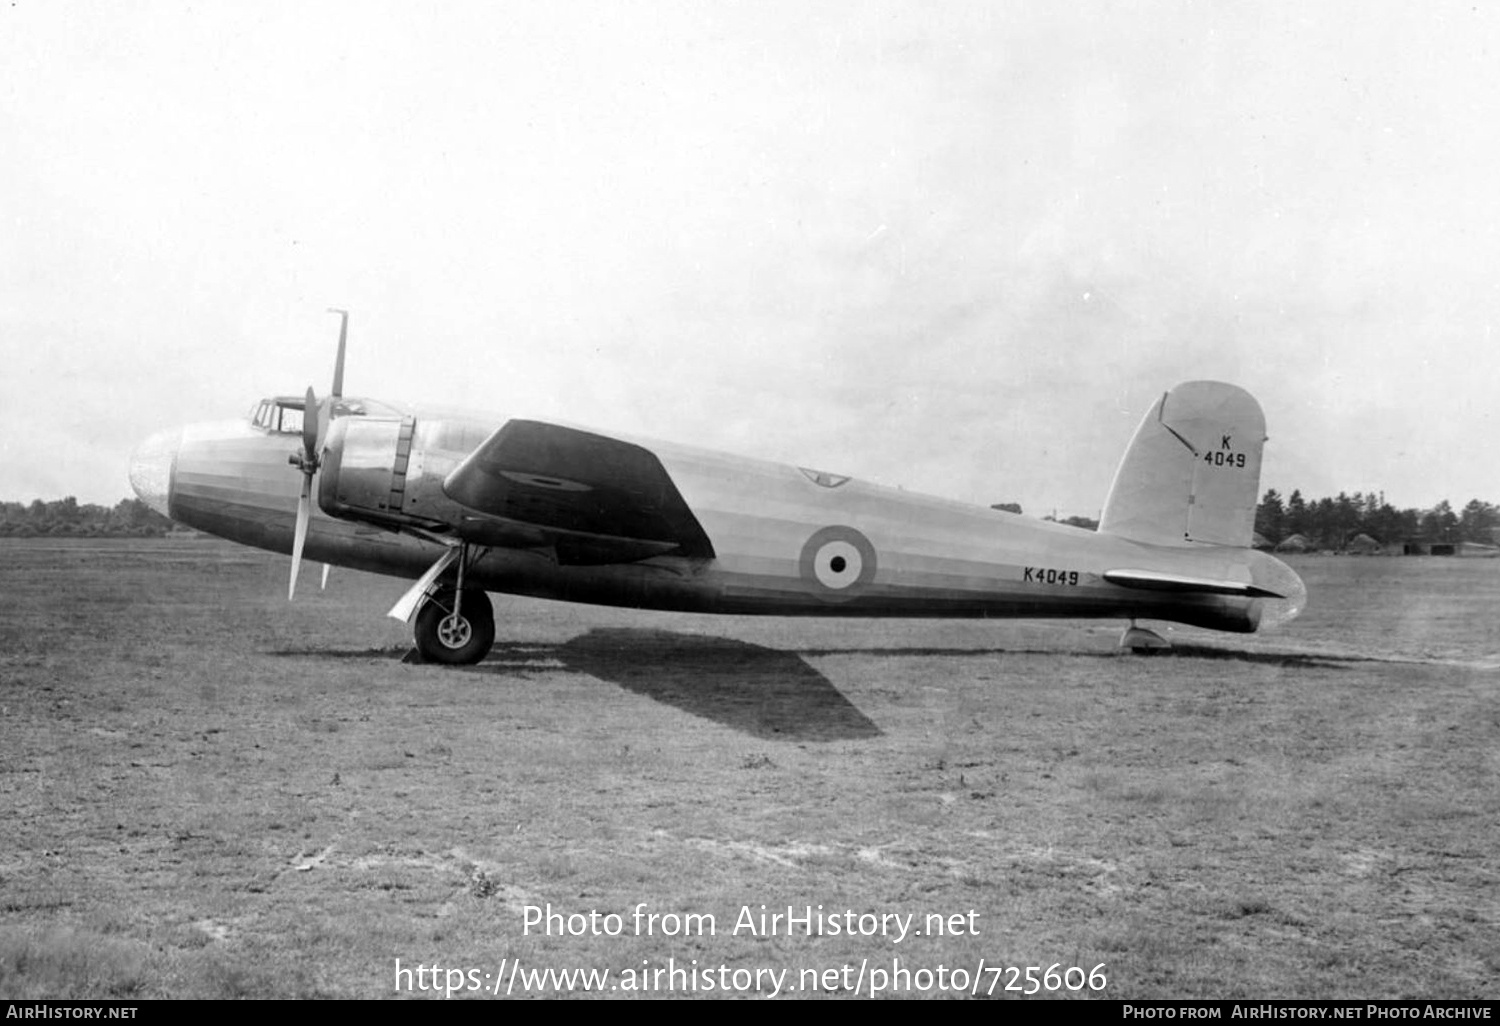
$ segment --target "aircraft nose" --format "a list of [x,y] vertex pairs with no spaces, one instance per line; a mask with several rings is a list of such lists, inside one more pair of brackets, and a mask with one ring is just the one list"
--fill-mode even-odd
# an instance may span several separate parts
[[139,498],[164,516],[170,516],[169,509],[174,468],[183,430],[177,428],[152,434],[140,444],[132,455],[129,468],[131,486]]

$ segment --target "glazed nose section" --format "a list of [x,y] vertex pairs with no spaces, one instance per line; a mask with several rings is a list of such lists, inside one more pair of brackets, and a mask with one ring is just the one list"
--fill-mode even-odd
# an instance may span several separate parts
[[183,430],[178,428],[152,434],[138,446],[130,459],[129,476],[132,487],[139,498],[164,516],[170,516],[169,509],[174,468]]

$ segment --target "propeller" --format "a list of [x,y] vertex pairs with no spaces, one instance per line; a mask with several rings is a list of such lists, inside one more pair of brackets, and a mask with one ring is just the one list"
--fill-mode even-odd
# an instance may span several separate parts
[[341,314],[341,325],[336,358],[336,362],[331,397],[335,399],[342,397],[343,378],[348,321],[349,315],[347,310],[336,308],[328,308],[328,312]]
[[323,420],[313,389],[309,387],[306,393],[302,427],[303,451],[290,455],[289,462],[301,469],[303,479],[298,504],[293,546],[291,572],[288,594],[289,602],[294,596],[296,583],[310,519],[312,484],[319,465],[319,446],[322,434],[321,424]]
[[[319,405],[312,387],[308,388],[305,398],[302,431],[303,450],[289,455],[289,463],[299,468],[303,476],[297,511],[288,594],[289,601],[293,599],[310,520],[312,485],[320,465],[322,448],[333,411],[333,402],[342,397],[344,367],[349,314],[347,310],[329,307],[329,311],[341,315],[341,322],[331,395]],[[330,566],[324,563],[321,586],[326,589]]]
[[[329,312],[338,313],[341,317],[341,322],[331,396],[328,401],[328,408],[320,414],[319,425],[319,451],[321,452],[323,439],[331,419],[333,401],[342,398],[343,380],[349,311],[339,308],[328,308]],[[322,569],[320,590],[326,590],[331,568],[330,564],[325,563]]]

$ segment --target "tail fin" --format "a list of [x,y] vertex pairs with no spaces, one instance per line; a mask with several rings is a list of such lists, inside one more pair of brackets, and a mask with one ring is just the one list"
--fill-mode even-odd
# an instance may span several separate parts
[[1117,471],[1097,530],[1146,543],[1181,546],[1196,543],[1248,547],[1252,544],[1265,430],[1264,414],[1256,400],[1245,390],[1225,383],[1202,381],[1182,383],[1163,395],[1143,419]]

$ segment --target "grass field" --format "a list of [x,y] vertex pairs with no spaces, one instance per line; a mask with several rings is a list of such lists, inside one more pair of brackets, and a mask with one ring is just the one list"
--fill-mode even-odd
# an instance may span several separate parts
[[[616,996],[644,969],[649,991],[691,979],[766,993],[825,994],[886,980],[941,997],[936,970],[1001,997],[1026,980],[991,967],[1099,967],[1105,997],[1496,998],[1500,968],[1500,560],[1304,558],[1310,609],[1280,634],[1247,638],[1176,628],[1174,654],[1142,659],[1113,653],[1121,623],[721,620],[495,598],[501,641],[485,664],[461,672],[403,663],[408,629],[382,617],[402,583],[336,570],[325,594],[309,570],[295,606],[284,602],[286,560],[206,540],[0,542],[0,997],[394,997],[398,966],[442,969],[408,983],[462,983],[551,996],[556,985],[523,986],[532,971],[606,968]],[[906,917],[922,936],[764,935],[734,928],[743,908],[761,907]],[[549,935],[524,927],[527,907],[619,915],[619,936]],[[687,915],[715,917],[713,934],[681,935]],[[637,935],[632,910],[658,914],[651,936]]]

